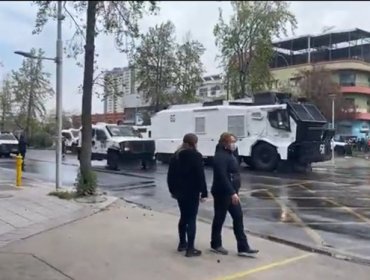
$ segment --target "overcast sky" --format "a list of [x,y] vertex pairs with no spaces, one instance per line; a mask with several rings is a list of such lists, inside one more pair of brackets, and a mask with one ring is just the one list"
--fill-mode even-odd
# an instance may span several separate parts
[[[140,23],[142,30],[146,30],[150,26],[169,20],[175,24],[177,40],[181,41],[186,32],[190,31],[195,39],[199,40],[207,50],[202,58],[207,74],[219,73],[218,63],[215,59],[218,52],[214,42],[213,28],[217,21],[219,7],[223,8],[225,17],[231,16],[231,4],[226,1],[204,2],[200,1],[188,2],[160,2],[160,13],[156,16],[146,16]],[[22,61],[21,57],[12,53],[16,50],[28,51],[32,47],[45,49],[46,55],[51,57],[55,56],[56,22],[50,22],[41,35],[32,35],[37,8],[27,1],[15,2],[0,1],[0,60],[4,66],[0,70],[0,78],[11,70],[19,68]],[[361,28],[370,31],[369,13],[370,9],[370,2],[357,2],[353,1],[341,2],[307,2],[297,1],[291,3],[290,9],[296,16],[299,25],[294,35],[303,35],[320,33],[324,27],[333,26],[337,29]],[[78,87],[82,82],[82,69],[76,66],[75,61],[71,59],[65,59],[63,67],[63,106],[65,110],[77,112],[81,112],[81,96],[78,92]],[[127,65],[126,57],[115,49],[113,41],[110,37],[98,37],[96,49],[99,54],[98,63],[100,70],[110,69],[114,67],[121,67]],[[45,69],[52,74],[51,81],[54,87],[55,81],[55,64],[50,61],[45,61]],[[72,33],[73,26],[66,20],[63,27],[63,39],[69,39]],[[95,96],[93,102],[93,112],[98,113],[103,112],[103,103]],[[50,110],[55,107],[55,100],[50,100],[47,105]]]

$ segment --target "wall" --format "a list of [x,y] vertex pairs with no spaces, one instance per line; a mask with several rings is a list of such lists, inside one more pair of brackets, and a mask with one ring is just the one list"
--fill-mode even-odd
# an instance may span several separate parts
[[[93,125],[94,124],[96,124],[98,122],[103,122],[115,124],[120,120],[122,121],[126,118],[125,117],[124,113],[115,113],[109,114],[95,114],[91,115]],[[77,129],[81,127],[81,116],[79,115],[74,115],[76,116],[72,116],[72,121],[74,128],[78,128]]]

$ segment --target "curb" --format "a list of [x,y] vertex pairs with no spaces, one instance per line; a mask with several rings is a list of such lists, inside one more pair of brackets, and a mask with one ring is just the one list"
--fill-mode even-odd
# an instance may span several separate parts
[[[98,172],[110,174],[122,175],[132,177],[146,179],[154,179],[154,177],[151,177],[139,174],[131,173],[127,171],[125,172],[119,171],[109,170],[102,166],[92,166],[92,169],[96,172]],[[40,159],[36,159],[28,158],[30,159],[25,159],[31,161],[40,162],[49,163],[50,161]],[[78,164],[68,163],[62,163],[62,165],[77,167],[79,166]]]

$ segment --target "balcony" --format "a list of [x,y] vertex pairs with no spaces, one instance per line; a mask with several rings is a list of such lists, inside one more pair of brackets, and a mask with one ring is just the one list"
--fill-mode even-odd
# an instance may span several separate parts
[[370,95],[370,86],[367,84],[357,84],[353,86],[341,86],[341,92],[347,94],[352,93],[356,94],[361,94]]

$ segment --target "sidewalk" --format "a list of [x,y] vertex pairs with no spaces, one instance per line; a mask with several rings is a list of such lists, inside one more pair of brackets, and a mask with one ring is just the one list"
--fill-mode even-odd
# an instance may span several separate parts
[[15,180],[10,180],[15,176],[13,171],[0,169],[1,178],[0,181],[0,248],[8,244],[55,227],[93,214],[110,204],[117,198],[108,197],[104,202],[96,204],[79,203],[73,200],[70,201],[64,200],[48,195],[51,191],[55,190],[55,186],[33,178],[24,177],[22,187],[18,189],[15,185]]
[[223,279],[294,280],[343,279],[369,280],[370,267],[351,263],[320,255],[304,252],[294,248],[253,237],[248,237],[252,246],[259,249],[260,253],[257,258],[241,258],[236,256],[234,236],[231,230],[224,228],[224,246],[230,250],[229,256],[219,256],[208,251],[210,230],[210,225],[198,221],[197,246],[204,251],[200,258],[186,258],[175,250],[177,245],[177,216],[154,212],[118,200],[106,210],[86,218],[9,245],[0,249],[0,280],[64,280],[68,279],[85,280],[120,280],[124,279],[137,280],[149,279],[154,280]]

